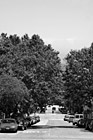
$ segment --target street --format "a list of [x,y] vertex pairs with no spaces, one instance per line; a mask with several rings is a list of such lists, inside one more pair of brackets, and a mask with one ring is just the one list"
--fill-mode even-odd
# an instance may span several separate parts
[[72,125],[71,123],[65,122],[63,120],[64,115],[60,114],[40,114],[41,121],[38,123],[34,125],[30,128],[24,131],[19,131],[16,133],[0,133],[0,140],[31,140],[29,139],[36,140],[92,140],[93,138],[93,132],[91,132],[87,131],[82,128],[78,128]]

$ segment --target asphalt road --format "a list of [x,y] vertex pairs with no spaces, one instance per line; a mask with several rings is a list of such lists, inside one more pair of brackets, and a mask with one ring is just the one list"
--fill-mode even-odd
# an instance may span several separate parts
[[35,125],[34,125],[30,128],[24,131],[19,131],[16,133],[0,133],[0,140],[93,140],[93,132],[91,132],[87,131],[82,128],[78,128],[72,125],[71,123],[65,122],[63,120],[64,115],[60,114],[40,114],[41,120],[40,122]]

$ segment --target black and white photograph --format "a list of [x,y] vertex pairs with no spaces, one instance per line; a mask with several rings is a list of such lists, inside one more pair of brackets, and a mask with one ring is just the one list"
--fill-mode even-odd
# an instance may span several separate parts
[[93,0],[0,0],[0,140],[93,140]]

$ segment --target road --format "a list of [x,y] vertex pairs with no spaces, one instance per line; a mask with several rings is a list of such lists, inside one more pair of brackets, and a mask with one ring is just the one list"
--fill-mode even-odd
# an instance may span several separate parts
[[93,132],[91,132],[87,131],[82,128],[78,128],[72,125],[71,123],[65,122],[63,120],[64,115],[60,114],[40,114],[41,121],[38,123],[34,125],[30,128],[24,131],[19,131],[16,133],[0,133],[0,140],[92,140],[93,138]]

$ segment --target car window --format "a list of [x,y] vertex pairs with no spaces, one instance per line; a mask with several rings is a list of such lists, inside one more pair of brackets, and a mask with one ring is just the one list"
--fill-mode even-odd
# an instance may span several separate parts
[[74,116],[70,116],[70,118],[74,118]]
[[79,118],[79,115],[76,115],[75,118]]
[[52,110],[56,110],[56,107],[53,107]]
[[83,118],[83,115],[80,115],[80,118]]
[[15,123],[15,120],[3,120],[0,122],[5,123]]

